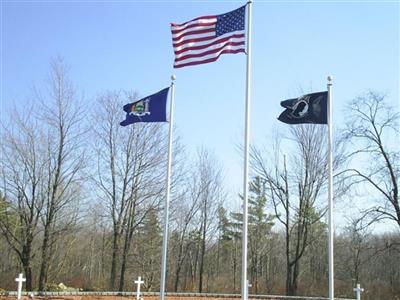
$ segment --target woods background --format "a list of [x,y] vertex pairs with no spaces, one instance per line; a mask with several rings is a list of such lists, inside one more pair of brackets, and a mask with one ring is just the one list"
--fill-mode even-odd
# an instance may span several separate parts
[[[123,129],[118,123],[123,119],[122,105],[138,96],[132,91],[102,91],[93,102],[82,98],[68,77],[68,69],[61,59],[52,61],[47,88],[33,90],[27,114],[25,105],[3,114],[1,122],[0,289],[15,290],[14,276],[22,271],[27,278],[26,290],[56,290],[60,281],[68,286],[85,290],[132,291],[134,277],[143,276],[145,291],[159,291],[162,233],[161,219],[165,190],[167,139],[167,127],[162,124],[137,124]],[[252,174],[249,204],[249,266],[250,294],[327,295],[328,281],[326,206],[327,151],[326,126],[301,125],[288,127],[288,131],[275,133],[266,145],[253,145],[251,152]],[[354,98],[348,105],[347,123],[336,129],[334,154],[335,203],[362,201],[364,209],[355,211],[352,218],[344,221],[335,238],[335,283],[337,296],[352,297],[352,288],[359,282],[366,290],[362,299],[400,299],[400,212],[398,191],[399,173],[399,109],[388,106],[387,97],[379,92],[369,91]],[[193,154],[186,151],[177,134],[174,142],[173,175],[167,283],[167,291],[240,293],[241,263],[241,195],[232,195],[226,186],[229,180],[218,157],[206,145]],[[239,163],[241,146],[237,145]]]

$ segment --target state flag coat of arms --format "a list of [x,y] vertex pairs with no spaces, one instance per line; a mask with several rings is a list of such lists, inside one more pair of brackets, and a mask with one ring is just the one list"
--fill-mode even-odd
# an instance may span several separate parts
[[122,126],[126,126],[134,123],[141,122],[167,122],[166,113],[166,106],[169,88],[169,87],[156,93],[134,102],[124,105],[123,109],[126,113],[126,119],[119,124]]

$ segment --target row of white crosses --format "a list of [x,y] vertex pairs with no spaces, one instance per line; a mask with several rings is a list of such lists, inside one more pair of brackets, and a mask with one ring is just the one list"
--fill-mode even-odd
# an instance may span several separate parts
[[[17,295],[17,299],[20,300],[21,300],[22,290],[22,286],[24,281],[25,283],[26,279],[27,278],[23,278],[23,274],[21,273],[20,273],[18,278],[15,279],[15,280],[18,284]],[[141,277],[140,275],[138,278],[134,283],[137,284],[136,300],[142,300],[142,298],[140,298],[140,289],[142,284],[144,284],[144,282]],[[365,291],[364,290],[364,289],[360,287],[360,284],[357,284],[357,287],[353,289],[356,292],[357,300],[361,300],[361,292]],[[248,284],[249,287],[251,287],[251,284]]]
[[[23,278],[23,274],[21,272],[18,277],[14,280],[18,283],[17,292],[17,299],[20,300],[21,300],[22,290],[23,281],[24,283],[26,280],[26,278]],[[137,284],[137,288],[136,297],[137,300],[141,300],[140,295],[140,290],[141,284],[145,283],[144,282],[141,278],[140,275],[137,280],[133,283]]]
[[[364,288],[361,288],[359,283],[358,285],[357,283],[357,287],[352,290],[356,292],[356,300],[361,300],[361,292],[365,291],[364,290]],[[249,280],[247,280],[247,284],[248,288],[253,286],[249,282]],[[140,293],[140,286],[138,286],[138,293]],[[138,281],[135,281],[135,283],[138,283]],[[141,276],[140,278],[139,276],[139,282],[140,280]],[[139,300],[138,296],[137,299],[138,300]]]

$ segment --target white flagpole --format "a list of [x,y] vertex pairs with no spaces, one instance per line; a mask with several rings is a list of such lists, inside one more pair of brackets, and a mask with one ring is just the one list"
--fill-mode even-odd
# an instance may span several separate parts
[[171,77],[171,87],[170,106],[169,129],[168,155],[167,169],[166,188],[166,198],[164,212],[164,222],[163,243],[163,247],[161,267],[160,292],[160,300],[164,300],[165,294],[166,271],[167,259],[168,235],[168,226],[169,212],[170,192],[171,178],[172,156],[172,144],[173,126],[174,108],[175,88],[175,84],[174,82],[176,78],[174,74]]
[[327,77],[328,82],[327,86],[328,92],[328,102],[327,104],[328,116],[328,169],[329,167],[328,174],[329,177],[328,182],[329,185],[328,190],[328,215],[329,231],[328,244],[328,248],[329,276],[329,300],[334,300],[334,251],[334,237],[333,214],[333,168],[332,145],[332,95],[332,75]]
[[247,227],[248,223],[248,184],[249,162],[249,147],[250,125],[250,110],[251,88],[251,18],[252,0],[249,0],[247,6],[247,54],[246,77],[246,93],[245,116],[245,133],[244,137],[245,141],[244,150],[244,168],[243,191],[243,218],[242,241],[242,270],[241,293],[241,300],[248,300],[248,286],[249,284],[247,278],[247,242],[248,240],[247,235],[248,231]]

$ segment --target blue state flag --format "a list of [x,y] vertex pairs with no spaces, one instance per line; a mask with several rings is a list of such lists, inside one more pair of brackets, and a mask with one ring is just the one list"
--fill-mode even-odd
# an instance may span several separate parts
[[126,119],[119,124],[122,126],[126,126],[134,123],[141,122],[166,122],[166,106],[169,88],[169,87],[135,102],[124,105],[123,109],[126,113]]

